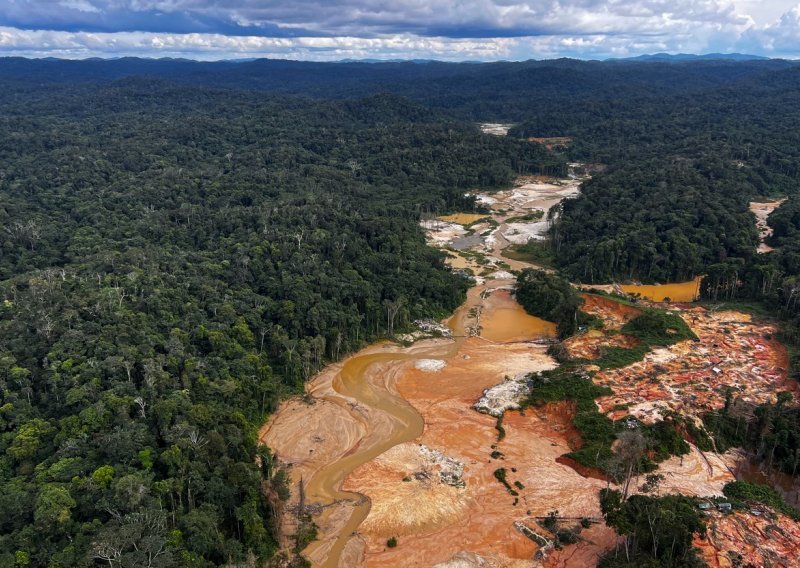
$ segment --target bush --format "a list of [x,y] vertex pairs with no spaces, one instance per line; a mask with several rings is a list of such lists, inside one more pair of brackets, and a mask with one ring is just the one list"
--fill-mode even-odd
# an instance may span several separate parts
[[788,505],[778,493],[774,489],[769,486],[742,481],[734,481],[725,485],[722,492],[732,501],[734,501],[741,506],[743,501],[753,501],[764,504],[790,517],[795,520],[800,520],[800,510]]
[[516,294],[518,301],[529,314],[539,317],[557,324],[559,337],[563,338],[572,335],[580,324],[591,316],[578,311],[583,302],[578,292],[573,288],[569,282],[553,274],[538,270],[526,269],[518,275]]
[[665,310],[648,309],[621,328],[623,333],[637,338],[643,343],[649,346],[665,346],[689,339],[698,339],[679,315]]

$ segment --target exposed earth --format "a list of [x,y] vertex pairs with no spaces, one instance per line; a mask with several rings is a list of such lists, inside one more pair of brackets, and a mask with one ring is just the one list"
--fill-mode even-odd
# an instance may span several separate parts
[[510,124],[490,123],[484,123],[479,125],[480,130],[484,133],[487,134],[499,136],[507,136],[509,129],[514,125]]
[[[597,491],[610,484],[599,471],[587,470],[563,456],[583,444],[572,423],[575,406],[563,401],[520,412],[518,402],[526,392],[525,374],[557,366],[546,353],[555,325],[526,314],[513,298],[514,271],[531,265],[501,256],[508,244],[543,238],[548,227],[548,212],[562,200],[579,194],[580,177],[562,180],[524,179],[512,189],[476,197],[491,213],[454,215],[423,221],[430,244],[449,250],[451,266],[475,278],[466,302],[446,323],[453,337],[419,340],[407,347],[392,343],[377,343],[326,369],[308,384],[306,399],[287,401],[263,428],[260,437],[288,469],[291,495],[280,516],[284,550],[290,549],[300,513],[310,513],[318,528],[317,538],[302,553],[315,566],[435,566],[440,567],[591,566],[617,543],[617,535],[602,522]],[[733,387],[739,397],[754,402],[773,400],[779,390],[790,390],[798,401],[797,385],[787,377],[786,349],[772,338],[776,328],[738,312],[712,310],[674,302],[667,307],[677,311],[699,338],[649,352],[642,361],[624,368],[597,372],[593,381],[610,386],[615,394],[598,400],[599,410],[617,419],[630,414],[645,422],[657,420],[667,409],[691,417],[723,406],[726,387]],[[800,545],[800,524],[779,517],[780,535],[768,524],[775,513],[765,507],[762,513],[712,514],[708,536],[695,542],[711,566],[724,566],[733,549],[755,565],[791,565],[772,562]],[[733,480],[740,454],[702,453],[693,445],[688,455],[663,462],[657,471],[665,476],[660,490],[701,497],[721,496],[724,484]],[[595,360],[609,347],[630,347],[637,341],[619,332],[648,302],[631,305],[587,292],[583,309],[602,320],[604,328],[574,337],[564,344],[572,356]],[[565,527],[586,523],[578,543],[555,550],[541,519],[554,510]],[[630,291],[659,300],[690,301],[696,296],[697,281],[670,288],[640,288]],[[604,291],[621,292],[625,288],[614,285]]]
[[774,249],[763,241],[772,235],[772,229],[767,223],[768,216],[776,209],[786,201],[786,198],[776,200],[765,202],[750,202],[749,206],[750,210],[756,216],[756,223],[759,233],[759,244],[757,250],[758,253],[764,253],[772,251]]

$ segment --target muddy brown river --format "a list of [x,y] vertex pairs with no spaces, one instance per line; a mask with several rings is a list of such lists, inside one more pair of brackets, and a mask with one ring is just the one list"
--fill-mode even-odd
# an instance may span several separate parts
[[699,295],[699,290],[702,277],[698,277],[693,280],[687,282],[655,285],[621,285],[622,290],[626,293],[631,294],[638,294],[647,299],[657,302],[662,302],[667,298],[674,302],[693,302]]
[[[483,286],[470,291],[467,301],[446,323],[458,336],[450,340],[440,340],[429,346],[404,348],[383,342],[372,346],[346,359],[332,376],[322,395],[312,394],[317,399],[333,403],[351,415],[345,419],[364,424],[371,421],[379,423],[376,428],[367,423],[363,434],[345,453],[316,469],[304,481],[306,502],[324,506],[322,514],[315,520],[320,527],[320,538],[309,545],[303,553],[314,565],[327,568],[340,566],[341,557],[348,540],[369,514],[370,504],[364,495],[342,490],[343,480],[355,469],[395,446],[418,438],[422,433],[424,425],[422,418],[414,408],[396,393],[394,384],[398,370],[420,359],[448,360],[457,354],[462,343],[469,309],[479,301]],[[261,439],[273,449],[282,461],[296,463],[309,444],[302,436],[285,436],[285,424],[297,417],[279,411],[261,432]],[[349,513],[336,505],[349,504],[352,511],[343,523],[339,519]],[[324,535],[324,527],[335,525],[335,534]],[[309,406],[300,412],[315,413],[319,409]],[[335,427],[331,427],[333,442],[337,444]],[[324,430],[326,425],[318,425],[317,430]],[[530,317],[522,311],[520,317]],[[314,435],[322,438],[322,432]]]
[[[320,528],[320,538],[309,545],[302,554],[316,566],[330,568],[348,564],[342,557],[348,542],[370,512],[370,501],[361,494],[342,490],[343,481],[351,472],[397,445],[417,439],[423,433],[424,424],[421,415],[395,391],[394,385],[399,374],[419,359],[450,360],[458,355],[464,342],[465,329],[474,322],[471,309],[479,305],[483,316],[481,337],[491,342],[510,343],[552,336],[555,332],[555,324],[527,314],[505,288],[486,293],[493,286],[509,286],[509,281],[497,281],[471,288],[466,303],[446,322],[457,337],[450,340],[437,340],[405,348],[385,343],[378,344],[345,360],[335,373],[329,373],[328,384],[321,394],[311,393],[315,398],[335,404],[349,414],[348,419],[366,424],[360,437],[341,455],[333,454],[329,462],[311,470],[304,480],[305,502],[322,505],[325,509],[315,520]],[[285,422],[297,419],[296,415],[279,412],[262,433],[261,437],[283,461],[303,466],[301,456],[314,446],[304,442],[304,437],[285,436]],[[316,413],[318,408],[309,406],[299,412]],[[324,430],[325,425],[317,425],[316,430]],[[301,419],[295,428],[304,427]],[[309,423],[308,428],[313,430],[315,426]],[[293,476],[293,483],[300,481]]]
[[[306,504],[314,504],[320,512],[313,517],[319,529],[318,537],[302,553],[315,566],[330,568],[364,564],[365,542],[357,533],[370,512],[371,502],[364,494],[342,490],[345,481],[353,472],[396,446],[419,439],[427,428],[420,413],[396,391],[395,384],[419,359],[430,359],[452,364],[476,354],[465,348],[465,336],[470,327],[480,326],[480,337],[489,342],[485,348],[497,349],[498,365],[507,356],[503,350],[533,339],[555,337],[556,324],[529,315],[512,297],[514,278],[505,272],[499,279],[478,282],[468,293],[467,300],[446,323],[456,337],[452,339],[427,340],[405,347],[384,342],[373,345],[326,369],[309,382],[307,389],[312,401],[310,405],[297,400],[286,402],[262,429],[260,439],[272,449],[281,462],[291,465],[292,497],[296,505],[298,483],[303,483]],[[688,301],[694,299],[699,281],[654,287],[624,287],[660,301],[665,295],[675,301]],[[446,220],[467,224],[482,216],[472,214],[452,215]],[[284,531],[283,548],[291,548],[290,531]]]
[[[374,369],[422,358],[450,358],[457,350],[457,343],[453,342],[422,352],[412,354],[400,352],[371,354],[352,357],[346,361],[340,372],[333,380],[333,389],[342,396],[353,399],[362,404],[381,411],[392,419],[393,427],[388,436],[368,436],[361,441],[353,452],[321,469],[306,484],[306,495],[309,501],[325,504],[346,500],[356,503],[354,510],[329,549],[325,559],[319,566],[329,568],[338,567],[342,551],[350,536],[369,514],[370,504],[362,495],[341,490],[345,477],[355,469],[398,444],[414,440],[422,433],[424,425],[422,418],[414,408],[396,394],[391,387],[377,377]],[[325,543],[317,540],[307,548],[306,555],[311,558],[317,557],[314,551]]]

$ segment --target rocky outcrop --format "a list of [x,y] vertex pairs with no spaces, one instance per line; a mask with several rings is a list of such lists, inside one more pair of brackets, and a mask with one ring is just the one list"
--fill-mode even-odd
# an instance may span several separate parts
[[517,410],[521,408],[521,402],[530,391],[526,377],[527,373],[520,373],[511,378],[507,378],[503,382],[484,391],[483,395],[473,406],[477,411],[497,417],[502,416],[505,411],[510,409]]

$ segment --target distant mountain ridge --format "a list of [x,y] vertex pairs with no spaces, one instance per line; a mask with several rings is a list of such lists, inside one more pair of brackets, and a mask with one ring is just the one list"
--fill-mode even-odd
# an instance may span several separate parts
[[713,61],[717,60],[738,61],[759,61],[772,59],[768,57],[748,54],[734,53],[687,54],[683,53],[677,54],[659,53],[653,54],[646,54],[634,57],[622,58],[622,60],[629,61],[662,62]]
[[0,57],[0,101],[42,92],[43,84],[58,89],[72,89],[79,86],[105,84],[112,88],[121,81],[128,89],[133,81],[146,93],[154,82],[166,82],[178,87],[183,85],[277,95],[290,95],[320,100],[357,99],[381,93],[392,93],[447,112],[463,119],[512,123],[530,119],[531,108],[541,108],[556,99],[604,101],[615,100],[622,96],[657,97],[678,93],[696,93],[723,88],[755,88],[766,82],[787,89],[800,86],[800,61],[756,58],[739,54],[676,55],[656,54],[645,58],[590,61],[563,58],[539,61],[476,63],[454,63],[434,61],[371,62],[315,62],[269,59],[205,62],[182,59],[149,59],[135,58],[70,60]]

